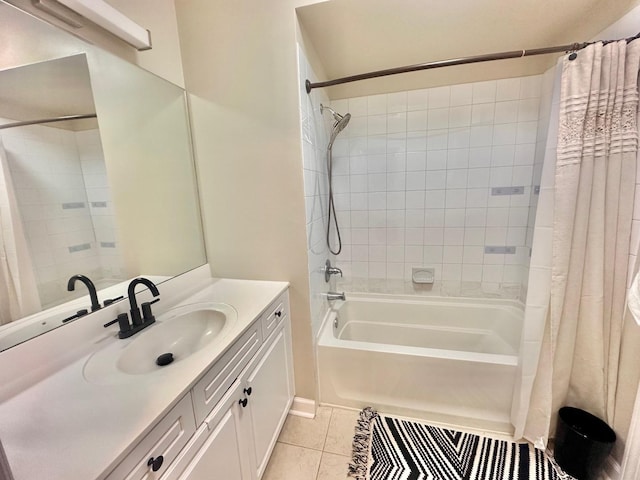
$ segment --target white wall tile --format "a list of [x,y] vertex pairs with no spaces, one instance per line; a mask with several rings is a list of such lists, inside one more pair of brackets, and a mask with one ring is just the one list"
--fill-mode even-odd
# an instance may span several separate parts
[[485,103],[483,104],[474,104],[472,108],[472,112],[471,125],[486,125],[493,124],[494,122],[496,108],[496,104],[492,103]]
[[438,263],[438,264],[443,262],[443,246],[425,246],[423,249],[423,260],[425,264],[431,264]]
[[[508,123],[504,124],[494,125],[492,145],[506,145],[515,144],[518,132],[518,123]],[[524,143],[531,143],[529,142],[521,142]]]
[[440,190],[446,188],[447,170],[427,170],[425,177],[425,186],[426,190]]
[[496,101],[517,100],[519,97],[521,86],[521,78],[511,78],[509,79],[503,79],[497,81],[497,88]]
[[373,95],[367,97],[367,107],[368,115],[372,115],[387,114],[387,103],[386,94],[380,95]]
[[407,153],[416,152],[425,152],[427,148],[427,139],[426,132],[408,132],[406,139],[406,149]]
[[445,212],[444,208],[435,209],[431,208],[425,209],[425,214],[424,221],[425,227],[444,227]]
[[449,127],[449,108],[441,108],[437,109],[432,109],[428,110],[428,115],[427,126],[428,130],[432,130],[445,129]]
[[469,162],[469,148],[452,148],[447,151],[447,157],[446,166],[447,170],[458,169],[464,169],[468,168]]
[[464,245],[464,228],[458,227],[445,227],[444,232],[443,241],[445,246],[460,246]]
[[451,87],[447,86],[442,87],[432,88],[429,90],[428,109],[434,109],[448,107],[450,104]]
[[425,206],[425,191],[407,191],[405,197],[405,209],[423,209]]
[[448,152],[445,148],[441,150],[432,150],[426,152],[426,166],[427,170],[445,170],[447,167]]
[[428,102],[429,92],[426,88],[421,90],[414,90],[407,92],[407,111],[426,110],[428,107]]
[[462,209],[466,207],[466,189],[447,189],[446,192],[445,208],[450,209]]
[[465,217],[465,208],[446,208],[445,211],[445,227],[464,227]]
[[[499,289],[501,282],[518,284],[525,275],[528,263],[527,234],[532,228],[530,221],[539,197],[531,194],[537,148],[540,87],[539,77],[525,77],[402,92],[343,100],[335,104],[338,111],[349,111],[354,118],[334,146],[334,188],[340,215],[349,214],[344,219],[347,257],[344,263],[351,275],[366,274],[373,278],[410,281],[412,265],[429,264],[437,269],[437,279],[453,284],[460,281],[483,282],[484,288]],[[516,245],[517,255],[484,254],[485,245]],[[513,186],[525,186],[524,195],[491,195],[491,187]],[[326,196],[322,173],[308,185]],[[323,147],[318,146],[314,153],[320,159],[318,172],[322,172]],[[305,169],[314,170],[314,165],[305,160]],[[326,137],[326,131],[316,132],[312,134]]]
[[407,131],[407,114],[404,112],[400,113],[393,113],[387,115],[387,133],[399,133]]
[[491,166],[511,166],[514,164],[515,152],[515,145],[501,145],[492,147]]
[[407,107],[408,97],[407,92],[396,92],[387,94],[387,113],[407,112]]
[[[427,162],[426,157],[426,152],[414,152],[408,151],[406,158],[406,168],[407,172],[422,171],[426,170]],[[425,143],[426,146],[426,140]]]
[[455,106],[471,105],[473,98],[473,84],[462,84],[458,85],[451,86],[450,93],[450,106],[454,107]]
[[496,81],[488,81],[484,82],[473,83],[473,104],[486,103],[491,103],[495,102],[496,98]]
[[371,115],[366,117],[367,121],[367,135],[381,135],[387,133],[387,119],[386,115]]
[[425,193],[425,204],[426,208],[445,208],[445,190],[427,190]]
[[452,107],[451,106],[449,114],[449,128],[466,127],[471,125],[471,105]]
[[463,168],[459,169],[449,170],[446,171],[447,176],[446,179],[446,189],[462,189],[467,187],[467,180],[468,170]]

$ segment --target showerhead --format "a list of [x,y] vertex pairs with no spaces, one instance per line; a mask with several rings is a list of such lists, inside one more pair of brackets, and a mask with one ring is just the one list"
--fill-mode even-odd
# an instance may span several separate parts
[[349,123],[351,116],[349,112],[344,115],[339,114],[329,107],[320,104],[320,109],[321,115],[325,109],[330,111],[335,121],[334,123],[329,146],[331,147],[337,136],[347,125]]

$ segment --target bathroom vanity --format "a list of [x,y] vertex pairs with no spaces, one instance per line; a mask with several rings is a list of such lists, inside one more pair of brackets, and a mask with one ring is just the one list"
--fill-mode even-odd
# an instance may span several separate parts
[[[126,340],[117,339],[117,326],[101,327],[130,305],[124,301],[0,354],[2,369],[34,355],[40,350],[46,374],[27,375],[27,380],[2,387],[0,409],[0,437],[15,480],[46,479],[164,479],[260,479],[293,400],[293,375],[287,283],[204,278],[206,266],[159,285],[161,301],[154,307],[157,323]],[[155,365],[156,353],[166,348],[176,349],[175,361],[163,367]],[[148,291],[137,294],[139,302],[152,297]],[[47,354],[62,357],[46,365]]]

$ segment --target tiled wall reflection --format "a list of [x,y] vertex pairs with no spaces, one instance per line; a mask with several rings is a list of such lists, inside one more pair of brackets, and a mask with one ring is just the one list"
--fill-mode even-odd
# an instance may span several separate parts
[[[117,246],[115,226],[98,130],[77,132],[38,125],[3,130],[1,133],[28,245],[36,271],[36,276],[41,302],[45,308],[59,302],[61,298],[74,296],[66,291],[66,282],[71,275],[81,273],[91,277],[98,287],[113,276],[119,275],[121,262]],[[101,248],[101,242],[106,242],[109,246]],[[77,295],[85,295],[85,291],[78,291]]]

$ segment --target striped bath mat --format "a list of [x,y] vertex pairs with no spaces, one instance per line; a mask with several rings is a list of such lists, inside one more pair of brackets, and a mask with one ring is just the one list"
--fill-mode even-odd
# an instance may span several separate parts
[[353,443],[353,457],[349,469],[349,476],[359,480],[562,480],[573,478],[556,469],[544,453],[525,443],[508,442],[379,415],[370,408],[365,408],[360,415]]

